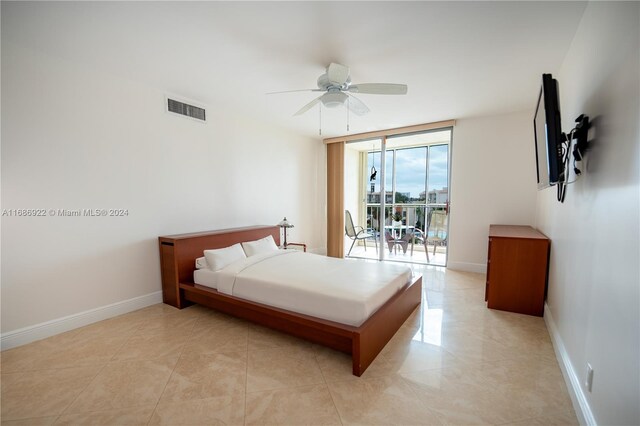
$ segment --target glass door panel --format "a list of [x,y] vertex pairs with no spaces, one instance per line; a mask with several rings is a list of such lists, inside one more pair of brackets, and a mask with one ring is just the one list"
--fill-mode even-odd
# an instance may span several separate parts
[[[357,231],[362,231],[361,237],[366,234],[365,238],[354,239],[345,234],[345,254],[352,258],[379,259],[379,241],[381,222],[380,205],[382,172],[381,139],[373,140],[348,142],[345,146],[345,209],[350,211]],[[351,184],[351,191],[346,187]]]
[[[445,215],[448,210],[449,193],[448,189],[449,171],[449,145],[451,141],[451,130],[440,130],[436,131],[387,138],[387,155],[393,153],[394,159],[393,194],[393,203],[388,206],[387,213],[392,216],[395,231],[392,236],[402,248],[401,254],[394,249],[389,255],[389,259],[446,266],[447,233],[440,228],[449,225]],[[409,243],[405,253],[405,241]],[[437,210],[437,215],[432,214]],[[438,219],[432,222],[432,218]],[[439,228],[435,228],[437,223]]]
[[385,203],[389,204],[393,202],[393,180],[395,167],[394,166],[394,152],[387,150],[385,156]]
[[449,201],[448,196],[449,166],[448,168],[449,150],[448,145],[437,145],[429,147],[429,154],[428,169],[429,173],[428,188],[428,198],[427,202],[430,206],[436,204],[444,207]]
[[[373,234],[378,236],[380,232],[381,219],[380,210],[381,191],[382,167],[381,141],[377,140],[363,143],[366,148],[371,148],[366,152],[367,158],[367,165],[366,169],[368,172],[365,177],[367,181],[366,184],[366,217],[368,230]],[[389,170],[388,163],[385,166],[385,170]]]
[[351,257],[423,263],[446,266],[448,235],[449,180],[451,129],[389,137],[384,144],[381,139],[349,142],[345,146],[345,209],[350,211],[355,223],[367,237],[362,239],[355,239],[345,236],[345,251]]
[[427,147],[416,147],[396,150],[396,165],[397,171],[395,177],[395,204],[405,204],[424,203],[427,171]]

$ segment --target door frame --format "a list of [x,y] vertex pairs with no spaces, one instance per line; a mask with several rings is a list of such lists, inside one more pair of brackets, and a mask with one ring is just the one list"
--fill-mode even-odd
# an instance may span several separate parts
[[[451,128],[453,138],[453,129],[456,120],[443,121],[362,133],[329,138],[322,140],[327,147],[327,256],[344,258],[344,149],[346,141],[382,139],[382,146],[386,149],[386,137],[442,129]],[[384,154],[382,156],[381,194],[384,194]],[[384,199],[381,195],[381,211],[383,223],[385,219]],[[451,137],[449,153],[449,169],[450,167],[452,141]],[[449,194],[451,194],[450,182],[451,174],[449,172]],[[380,239],[382,244],[385,235],[381,233]],[[382,260],[383,255],[379,253],[379,260]],[[451,226],[449,220],[447,228]]]

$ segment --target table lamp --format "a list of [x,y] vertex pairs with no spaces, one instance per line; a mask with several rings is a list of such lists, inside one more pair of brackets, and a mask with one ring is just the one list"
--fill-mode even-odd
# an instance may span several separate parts
[[284,219],[276,225],[284,229],[284,241],[283,248],[285,248],[286,250],[287,244],[287,228],[292,228],[295,226],[289,222],[285,216]]

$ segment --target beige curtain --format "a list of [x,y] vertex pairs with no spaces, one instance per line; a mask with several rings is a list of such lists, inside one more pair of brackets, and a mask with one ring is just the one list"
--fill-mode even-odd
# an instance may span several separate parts
[[327,255],[333,257],[344,258],[344,142],[326,144],[327,150]]

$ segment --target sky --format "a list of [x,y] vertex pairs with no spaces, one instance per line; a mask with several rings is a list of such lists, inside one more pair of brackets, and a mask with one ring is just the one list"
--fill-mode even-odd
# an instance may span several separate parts
[[[396,192],[409,193],[411,198],[419,198],[420,193],[424,191],[428,171],[428,190],[441,189],[448,186],[447,166],[448,162],[448,145],[431,145],[429,149],[429,158],[427,158],[427,147],[409,148],[396,150]],[[387,150],[387,162],[386,185],[387,191],[391,190],[391,173],[393,161],[393,151]],[[376,170],[380,170],[380,151],[373,153],[369,153],[368,158],[369,164],[367,168],[371,169],[373,156]],[[380,173],[376,177],[376,191],[379,190]],[[426,167],[427,161],[429,168]]]

